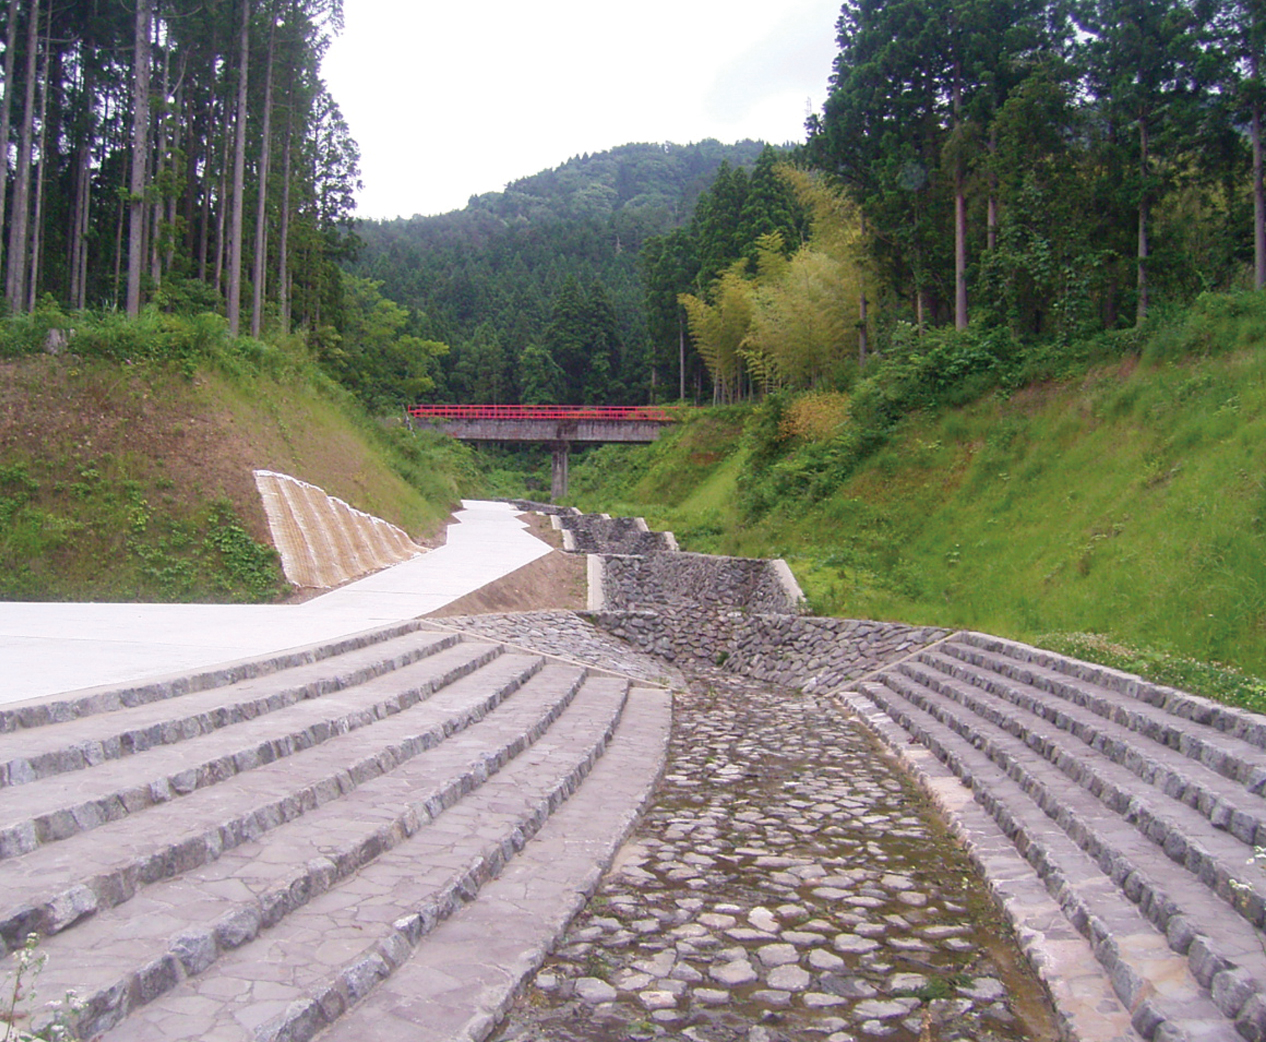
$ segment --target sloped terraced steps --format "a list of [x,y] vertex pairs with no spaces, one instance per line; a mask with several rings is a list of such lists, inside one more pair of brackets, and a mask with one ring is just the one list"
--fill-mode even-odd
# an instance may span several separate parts
[[552,815],[501,876],[484,887],[478,900],[462,908],[438,927],[397,972],[319,1037],[321,1042],[470,1042],[487,1038],[510,1006],[521,981],[535,971],[594,889],[651,792],[663,766],[671,715],[671,697],[660,689],[633,689],[624,723],[583,787]]
[[[287,861],[312,830],[337,828],[341,815],[355,812],[374,824],[370,837],[342,852],[342,872],[355,867],[355,851],[387,841],[375,833],[385,804],[380,804],[394,768],[411,768],[414,775],[448,768],[469,742],[455,744],[421,763],[408,763],[480,718],[542,666],[541,660],[506,654],[480,676],[458,681],[426,702],[374,728],[337,739],[314,751],[247,773],[136,818],[123,821],[0,867],[0,880],[9,883],[3,930],[16,943],[30,928],[48,934],[64,928],[89,911],[113,907],[134,896],[138,887],[212,863],[236,864],[281,825],[292,823],[281,840]],[[494,763],[526,735],[536,733],[559,713],[575,690],[578,674],[573,669],[560,677],[556,668],[477,733],[481,745],[475,765],[456,776],[466,782],[486,760]],[[285,898],[273,896],[268,907]],[[89,930],[100,928],[101,915]]]
[[[58,774],[31,783],[0,789],[0,860],[98,827],[154,804],[163,803],[239,773],[284,758],[395,713],[427,697],[431,692],[487,664],[502,651],[498,645],[455,642],[419,661],[327,695],[294,703],[282,710],[243,720],[176,744],[158,746],[122,759],[108,760],[91,769]],[[49,726],[49,731],[75,727],[77,742],[86,720]],[[110,727],[115,713],[100,717],[103,726]],[[174,711],[183,699],[162,704]],[[277,675],[273,683],[284,685],[284,675]]]
[[[309,1039],[407,959],[413,946],[498,872],[585,777],[617,726],[628,688],[627,681],[601,677],[585,683],[568,713],[544,736],[451,807],[418,828],[414,834],[360,867],[353,877],[312,898],[269,929],[247,922],[241,948],[223,953],[212,965],[178,966],[173,958],[163,970],[171,993],[157,996],[104,1038],[114,1040],[248,1039]],[[103,1008],[88,1028],[95,1031],[117,1017],[117,1013]],[[190,883],[194,892],[205,893],[209,886]],[[182,972],[197,972],[178,984]]]
[[[434,746],[487,714],[543,665],[540,657],[506,654],[495,658],[478,672],[456,680],[409,710],[284,759],[246,771],[200,790],[0,864],[0,935],[11,947],[29,932],[55,933],[91,912],[127,901],[140,886],[195,868],[283,823],[348,794],[358,786]],[[485,645],[479,657],[489,655]]]
[[351,687],[453,646],[458,638],[453,634],[418,631],[388,642],[358,648],[329,661],[319,661],[182,696],[175,701],[156,701],[114,710],[104,719],[98,714],[50,725],[23,727],[0,736],[0,787],[20,784],[98,764],[159,746],[177,743],[314,698]]
[[[1008,641],[962,633],[885,670],[844,697],[878,730],[876,706],[911,740],[923,744],[966,785],[1037,874],[1097,956],[1140,1036],[1161,1039],[1266,1039],[1266,875],[1251,862],[1254,843],[1263,839],[1266,730],[1260,717]],[[883,735],[894,746],[895,731]]]
[[[581,666],[453,634],[416,632],[323,664],[324,676],[289,670],[136,708],[163,711],[145,727],[198,719],[194,735],[81,765],[0,790],[6,835],[27,841],[0,861],[0,935],[10,950],[35,931],[48,961],[31,1001],[35,1006],[72,988],[87,1004],[78,1035],[121,1038],[307,1038],[406,958],[412,945],[498,873],[590,771],[623,721],[630,681]],[[131,708],[29,730],[53,756],[58,728],[80,749],[141,725]],[[599,819],[617,823],[631,812],[611,782]],[[199,1012],[196,1028],[180,1027],[190,1009]]]

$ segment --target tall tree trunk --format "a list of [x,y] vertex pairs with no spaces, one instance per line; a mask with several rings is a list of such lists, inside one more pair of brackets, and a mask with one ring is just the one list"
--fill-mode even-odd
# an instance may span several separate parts
[[[859,283],[859,311],[858,334],[858,356],[859,368],[865,365],[868,353],[868,304],[864,278],[860,278]],[[864,243],[866,229],[864,215],[860,220],[860,231]]]
[[[1266,192],[1264,192],[1261,100],[1259,93],[1255,91],[1253,97],[1251,123],[1254,217],[1254,251],[1255,289],[1266,289]],[[1255,85],[1258,85],[1259,71],[1258,57],[1255,52],[1251,57],[1251,77]]]
[[242,14],[239,47],[239,67],[235,129],[234,171],[232,189],[232,212],[228,282],[227,316],[231,335],[237,336],[240,331],[241,283],[242,271],[245,163],[247,119],[247,88],[248,82],[250,1],[242,0]]
[[[173,91],[175,118],[172,140],[172,159],[173,181],[166,193],[165,208],[165,220],[167,231],[163,262],[164,271],[170,272],[174,264],[177,235],[178,181],[175,177],[177,159],[180,155],[186,126],[187,115],[184,110],[184,80],[187,64],[187,51],[181,57],[176,86]],[[195,128],[189,127],[191,136]],[[188,172],[192,181],[192,171]],[[191,154],[196,150],[191,148]]]
[[131,152],[132,156],[129,190],[129,222],[128,267],[126,309],[129,316],[137,316],[140,312],[142,271],[144,260],[145,187],[146,183],[150,113],[151,36],[153,0],[137,0],[133,85],[133,118]]
[[[156,127],[156,146],[153,163],[153,177],[154,189],[152,205],[148,213],[149,229],[149,264],[151,281],[156,288],[161,284],[162,230],[164,209],[163,186],[163,176],[168,154],[168,137],[170,122],[168,108],[170,93],[170,38],[162,47],[162,62],[161,97],[158,108]],[[162,19],[161,0],[156,7],[154,22],[154,45],[160,45],[159,35]]]
[[[3,98],[0,102],[0,142],[3,146],[0,150],[3,154],[3,166],[0,170],[0,229],[3,228],[8,183],[10,170],[8,145],[10,128],[13,87],[13,77],[15,72],[17,19],[19,0],[10,0],[7,15],[5,42],[6,51],[4,61],[4,91]],[[3,235],[0,233],[0,260],[3,260]]]
[[52,49],[51,31],[52,13],[50,5],[45,36],[40,106],[40,126],[38,147],[39,159],[34,196],[34,208],[32,224],[30,269],[27,288],[26,311],[33,311],[35,307],[41,271],[41,256],[43,245],[43,202],[47,168],[48,130],[48,100],[50,89],[51,53]]
[[282,331],[288,333],[291,328],[291,304],[289,258],[289,243],[291,192],[291,171],[293,128],[293,106],[288,108],[283,165],[283,178],[279,236],[278,287]]
[[679,385],[680,399],[684,401],[686,397],[686,362],[685,339],[685,321],[679,307]]
[[37,76],[39,0],[33,0],[28,15],[26,78],[23,117],[15,176],[13,210],[10,226],[6,278],[6,297],[12,311],[17,312],[22,310],[25,299],[25,288],[28,254],[31,168],[33,145],[35,94]]
[[[226,202],[229,190],[230,143],[232,138],[230,125],[226,123],[225,130],[222,136],[221,158],[216,201],[216,231],[214,269],[215,287],[218,294],[224,294],[224,269],[227,252],[226,235],[229,208]],[[223,110],[228,113],[227,99]]]
[[216,152],[214,130],[217,124],[215,118],[216,104],[215,75],[217,68],[217,53],[214,32],[211,43],[210,82],[207,99],[205,141],[203,169],[198,251],[198,279],[205,282],[207,278],[208,264],[208,249],[210,238],[210,202],[213,183],[212,172]]
[[955,327],[959,330],[967,329],[968,322],[968,311],[966,257],[966,239],[967,231],[964,164],[962,155],[963,147],[962,136],[964,131],[961,114],[962,92],[961,62],[956,57],[953,72],[953,103],[955,127],[955,134],[958,139],[954,154],[955,266]]
[[992,253],[997,247],[997,238],[999,217],[997,193],[998,189],[998,178],[995,166],[997,147],[997,134],[996,127],[991,127],[988,145],[990,156],[990,166],[988,176],[989,191],[987,205],[986,243],[988,251]]
[[192,84],[189,93],[183,96],[181,106],[191,121],[185,168],[183,223],[181,242],[183,252],[192,265],[198,254],[198,231],[197,212],[199,193],[204,183],[198,174],[203,157],[208,126],[201,122],[202,113],[199,109],[195,117],[194,111],[197,106],[196,92]]
[[267,203],[271,153],[271,131],[273,100],[273,69],[275,53],[277,11],[275,3],[269,6],[269,18],[270,26],[267,56],[261,150],[259,166],[253,273],[253,300],[251,322],[251,336],[258,339],[262,331],[262,322],[266,275],[267,221]]
[[91,201],[91,137],[86,137],[79,150],[76,161],[75,200],[72,228],[70,256],[71,279],[70,300],[72,308],[83,310],[86,306],[87,234]]
[[67,254],[69,277],[69,301],[72,308],[82,309],[84,294],[81,258],[85,248],[85,212],[88,204],[84,189],[90,177],[90,164],[93,136],[92,109],[92,82],[90,68],[85,59],[82,42],[80,52],[79,102],[80,106],[77,135],[78,144],[74,152],[74,167]]
[[1142,180],[1138,209],[1137,286],[1136,324],[1141,324],[1146,317],[1149,304],[1147,274],[1147,264],[1149,251],[1148,234],[1149,204],[1149,194],[1147,182],[1149,170],[1149,138],[1146,118],[1139,119],[1140,142],[1140,168]]

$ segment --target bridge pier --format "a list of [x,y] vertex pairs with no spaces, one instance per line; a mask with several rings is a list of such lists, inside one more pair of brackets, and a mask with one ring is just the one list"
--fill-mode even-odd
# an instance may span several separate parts
[[556,502],[567,494],[568,486],[569,445],[566,440],[552,443],[552,464],[551,499]]

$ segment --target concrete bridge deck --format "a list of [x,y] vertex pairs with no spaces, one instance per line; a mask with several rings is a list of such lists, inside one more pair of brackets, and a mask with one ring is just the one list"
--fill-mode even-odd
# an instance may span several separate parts
[[664,426],[677,420],[671,410],[654,406],[514,406],[492,405],[420,405],[406,408],[409,423],[427,423],[460,440],[473,441],[542,443],[552,446],[552,497],[556,501],[567,494],[569,453],[571,444],[648,443],[656,440]]

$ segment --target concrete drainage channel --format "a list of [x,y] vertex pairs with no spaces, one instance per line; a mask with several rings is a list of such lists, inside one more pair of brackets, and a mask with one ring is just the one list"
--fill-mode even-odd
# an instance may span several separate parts
[[[1249,860],[1266,839],[1266,720],[997,638],[851,620],[807,618],[785,610],[790,590],[777,566],[680,554],[634,525],[592,525],[662,556],[599,554],[604,591],[596,611],[478,616],[405,626],[186,678],[0,711],[0,938],[9,952],[35,933],[49,966],[23,1003],[34,1008],[74,987],[83,999],[70,1033],[113,1042],[380,1040],[580,1040],[686,1038],[699,1042],[1076,1039],[1088,1042],[1266,1040],[1266,876]],[[670,744],[669,687],[677,692]]]

